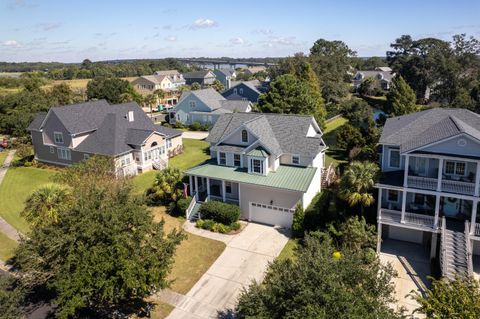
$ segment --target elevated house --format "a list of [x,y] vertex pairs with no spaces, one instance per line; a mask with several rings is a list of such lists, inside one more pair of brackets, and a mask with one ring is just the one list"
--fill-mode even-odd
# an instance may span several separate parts
[[169,121],[172,125],[178,122],[189,125],[195,122],[203,124],[214,124],[220,115],[228,113],[239,112],[251,112],[251,102],[244,100],[227,100],[215,90],[211,88],[193,91],[187,91],[183,93],[178,104],[175,107],[169,114]]
[[199,71],[191,72],[183,74],[184,77],[187,85],[190,85],[194,83],[197,83],[203,86],[210,85],[212,85],[216,78],[215,74],[212,71],[208,70],[203,70]]
[[215,74],[217,80],[221,82],[225,88],[225,89],[229,89],[231,86],[232,81],[236,78],[236,74],[235,70],[231,69],[216,69],[212,72]]
[[379,249],[383,238],[395,239],[430,246],[431,257],[438,257],[444,276],[452,277],[456,274],[463,275],[472,273],[472,254],[480,254],[480,217],[478,213],[478,205],[480,193],[480,115],[464,109],[436,108],[416,113],[392,118],[387,120],[380,139],[382,176],[378,184],[378,209]]
[[268,87],[266,83],[258,80],[252,80],[250,81],[232,82],[232,87],[222,92],[222,96],[229,100],[247,100],[253,103],[258,102],[258,99],[261,94],[266,92]]
[[168,77],[172,84],[172,88],[176,89],[186,84],[186,82],[182,74],[180,73],[176,70],[165,70],[163,71],[158,71],[154,72],[154,75],[159,76],[164,76]]
[[353,85],[355,89],[358,89],[362,82],[369,78],[373,78],[378,80],[382,89],[385,90],[390,90],[390,85],[392,80],[395,75],[390,67],[378,67],[374,70],[361,70],[357,71],[353,77]]
[[195,201],[187,211],[187,217],[194,218],[200,204],[207,200],[217,200],[239,205],[243,219],[271,225],[278,225],[284,227],[291,227],[294,209],[298,203],[305,209],[321,189],[321,177],[326,147],[322,137],[322,132],[312,116],[251,113],[233,113],[221,115],[211,130],[207,139],[210,144],[211,160],[184,172],[189,176],[190,192],[195,197]]
[[168,157],[178,153],[182,151],[182,132],[156,125],[152,122],[135,102],[114,105],[110,105],[104,100],[88,102],[51,108],[48,112],[39,114],[28,127],[31,134],[36,160],[53,165],[67,166],[89,158],[94,155],[112,156],[115,160],[115,170],[119,176],[133,175],[153,169],[162,169],[168,165]]
[[176,104],[179,98],[179,94],[177,88],[178,82],[173,82],[172,78],[167,75],[156,74],[152,75],[140,76],[131,82],[131,83],[135,90],[144,96],[152,94],[157,90],[162,90],[164,94],[164,99],[157,99],[157,107],[164,103],[167,108]]

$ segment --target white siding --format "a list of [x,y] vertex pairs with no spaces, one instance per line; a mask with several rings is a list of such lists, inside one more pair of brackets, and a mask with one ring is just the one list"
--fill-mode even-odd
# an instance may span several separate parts
[[464,135],[464,136],[457,137],[422,149],[422,150],[430,152],[436,152],[446,154],[451,154],[454,156],[471,156],[480,157],[480,144],[475,140],[471,138]]
[[321,191],[321,170],[319,167],[316,171],[312,181],[306,193],[303,194],[302,199],[302,205],[305,210],[311,202],[313,198],[317,193]]
[[423,243],[423,232],[418,230],[416,230],[400,227],[389,226],[388,235],[389,238],[399,240],[416,243],[421,244]]

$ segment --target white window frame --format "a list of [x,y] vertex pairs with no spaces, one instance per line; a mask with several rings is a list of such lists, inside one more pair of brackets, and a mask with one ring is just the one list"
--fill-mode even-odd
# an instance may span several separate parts
[[231,194],[232,192],[232,183],[230,182],[225,182],[225,189],[226,193]]
[[[219,152],[219,165],[226,165],[226,153],[224,152]],[[222,159],[223,160],[223,164],[222,161]],[[223,156],[223,159],[222,158]]]
[[[241,154],[233,154],[233,158],[234,166],[237,167],[241,167],[242,165]],[[236,160],[237,162],[236,158],[238,155],[238,165],[236,165]]]
[[58,159],[67,160],[71,160],[71,153],[70,149],[66,148],[57,148],[57,153]]
[[[397,149],[389,149],[389,150],[388,167],[391,168],[397,168],[397,169],[401,167],[401,158],[400,151]],[[399,155],[398,166],[392,166],[391,164],[392,152],[398,152]]]
[[[263,159],[255,158],[251,158],[250,161],[250,173],[262,175],[264,175],[265,171],[263,170],[265,170],[264,165],[265,167],[265,160]],[[260,172],[255,171],[255,161],[257,161],[260,163],[259,168],[260,168]]]
[[[461,161],[446,160],[445,162],[444,173],[445,175],[454,176],[466,176],[467,172],[467,162]],[[463,174],[458,174],[457,171],[457,165],[459,164],[463,164],[464,166],[464,170]],[[453,173],[447,173],[447,169],[448,163],[453,163]]]
[[[429,159],[424,157],[417,157],[415,161],[415,169],[418,175],[424,177],[428,175],[429,163]],[[419,162],[424,160],[425,162],[425,168],[424,166],[425,171],[421,174],[419,169],[420,167]]]
[[64,144],[64,141],[63,134],[64,133],[60,132],[55,131],[54,134],[54,140],[55,144]]
[[169,137],[166,141],[167,148],[173,147],[172,146],[172,139],[170,138]]
[[189,103],[190,108],[192,109],[196,107],[196,102],[194,100],[190,100]]
[[52,146],[51,145],[49,149],[51,154],[54,154],[55,152],[55,148]]
[[[241,132],[241,139],[242,143],[248,143],[249,140],[248,131],[244,129]],[[246,138],[244,141],[244,132],[246,135],[245,134]]]
[[239,95],[243,95],[244,91],[243,88],[240,88],[239,91]]
[[83,156],[84,160],[88,160],[90,158],[90,154],[84,154]]
[[[300,163],[300,156],[295,154],[293,156],[292,154],[291,163],[295,165],[299,165]],[[296,160],[297,158],[296,163],[294,159],[296,158]]]

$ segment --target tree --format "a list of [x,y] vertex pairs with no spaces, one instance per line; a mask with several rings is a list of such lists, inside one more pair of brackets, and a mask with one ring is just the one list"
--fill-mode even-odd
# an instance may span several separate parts
[[375,96],[381,89],[380,83],[378,79],[374,77],[367,77],[360,85],[358,89],[358,93],[361,95],[366,96]]
[[292,230],[293,234],[297,237],[299,237],[303,235],[304,228],[303,226],[305,214],[302,205],[298,203],[295,208],[294,215],[293,213]]
[[346,201],[347,201],[350,206],[360,205],[361,213],[363,216],[364,208],[373,204],[375,200],[371,192],[375,183],[379,170],[377,164],[370,162],[362,162],[354,161],[347,167],[341,179],[339,187],[339,196]]
[[338,147],[346,150],[346,151],[350,150],[355,147],[360,147],[365,146],[366,142],[359,128],[356,127],[348,123],[346,123],[337,130],[336,137],[337,145]]
[[195,82],[190,85],[190,90],[194,91],[195,90],[200,90],[202,87],[199,83]]
[[179,200],[183,195],[183,191],[182,174],[178,168],[169,167],[159,172],[156,176],[152,187],[147,190],[147,196],[152,202],[159,203],[167,204],[173,201],[175,202]]
[[143,100],[147,107],[148,106],[150,109],[150,113],[152,116],[153,110],[153,105],[154,107],[157,103],[158,99],[156,95],[154,94],[150,94],[146,96],[145,97]]
[[87,83],[87,95],[88,99],[105,99],[109,102],[113,104],[117,104],[128,101],[136,101],[137,103],[141,103],[141,96],[138,94],[127,80],[116,78],[95,78]]
[[394,302],[393,287],[390,282],[395,272],[390,265],[385,266],[381,264],[374,254],[372,259],[366,257],[366,250],[359,250],[336,247],[329,235],[305,235],[304,245],[300,245],[295,253],[295,260],[275,260],[270,266],[265,279],[262,283],[253,283],[240,297],[236,310],[239,318],[284,318],[288,319],[299,318],[333,318],[342,319],[346,318],[385,319],[402,318],[389,307],[389,303]]
[[478,281],[472,278],[464,279],[458,277],[451,281],[446,279],[433,280],[431,289],[427,289],[425,297],[417,292],[413,292],[412,296],[417,301],[420,307],[415,311],[426,315],[429,318],[477,318],[480,311],[480,286]]
[[223,92],[225,89],[224,85],[218,80],[215,80],[212,85],[212,89],[213,88],[218,92]]
[[[157,290],[167,288],[171,282],[166,278],[171,269],[176,248],[184,236],[175,229],[166,235],[164,228],[164,222],[154,223],[152,215],[142,202],[131,196],[129,184],[123,184],[120,188],[106,189],[104,185],[114,185],[114,181],[101,184],[90,183],[94,170],[87,171],[84,165],[76,174],[81,177],[81,171],[86,172],[86,178],[81,180],[80,191],[74,193],[75,199],[72,206],[66,208],[59,212],[59,222],[35,225],[27,238],[22,238],[16,251],[13,264],[18,270],[24,284],[31,288],[44,287],[55,297],[53,302],[56,306],[55,313],[59,319],[74,317],[81,312],[90,311],[89,317],[103,317],[116,311],[138,313],[144,298]],[[101,167],[96,171],[103,172],[105,168]],[[92,161],[88,167],[93,167]]]
[[416,112],[420,109],[416,103],[416,97],[415,93],[406,82],[400,74],[393,79],[390,91],[387,95],[387,105],[388,113],[394,116],[398,116]]
[[311,86],[300,80],[292,74],[286,74],[278,77],[273,81],[271,82],[269,91],[266,93],[261,95],[259,99],[259,108],[262,112],[273,113],[300,114],[313,115],[321,127],[324,125],[325,117],[326,113],[322,97],[319,93],[312,90]]
[[55,185],[41,187],[28,197],[25,203],[25,207],[21,214],[28,222],[34,226],[39,225],[44,225],[52,223],[57,224],[59,221],[59,216],[60,212],[71,206],[73,199],[69,189]]
[[0,274],[0,319],[18,319],[25,318],[22,308],[24,299],[24,292],[22,288],[16,283],[14,279],[10,277],[6,274]]

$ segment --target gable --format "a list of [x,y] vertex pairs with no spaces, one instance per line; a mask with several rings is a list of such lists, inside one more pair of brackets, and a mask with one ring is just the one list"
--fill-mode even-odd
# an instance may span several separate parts
[[45,144],[54,144],[54,132],[62,132],[63,136],[64,143],[61,145],[65,146],[69,146],[71,142],[71,138],[70,134],[66,128],[58,117],[54,112],[51,112],[45,120],[43,127],[43,136]]
[[[250,145],[257,141],[258,139],[251,131],[246,128],[242,126],[241,126],[230,135],[223,140],[222,139],[221,143],[233,145],[240,145],[244,146],[246,145]],[[248,142],[246,143],[242,142],[242,131],[246,129],[248,136]]]
[[[176,105],[175,110],[182,110],[183,112],[188,113],[196,111],[203,112],[210,112],[213,110],[212,109],[196,96],[191,93],[187,95]],[[191,108],[190,104],[190,100],[195,102],[195,107]]]
[[418,149],[417,151],[424,152],[438,153],[447,154],[451,154],[457,156],[461,156],[480,157],[480,141],[465,134],[461,134],[452,138],[448,138],[441,141]]

